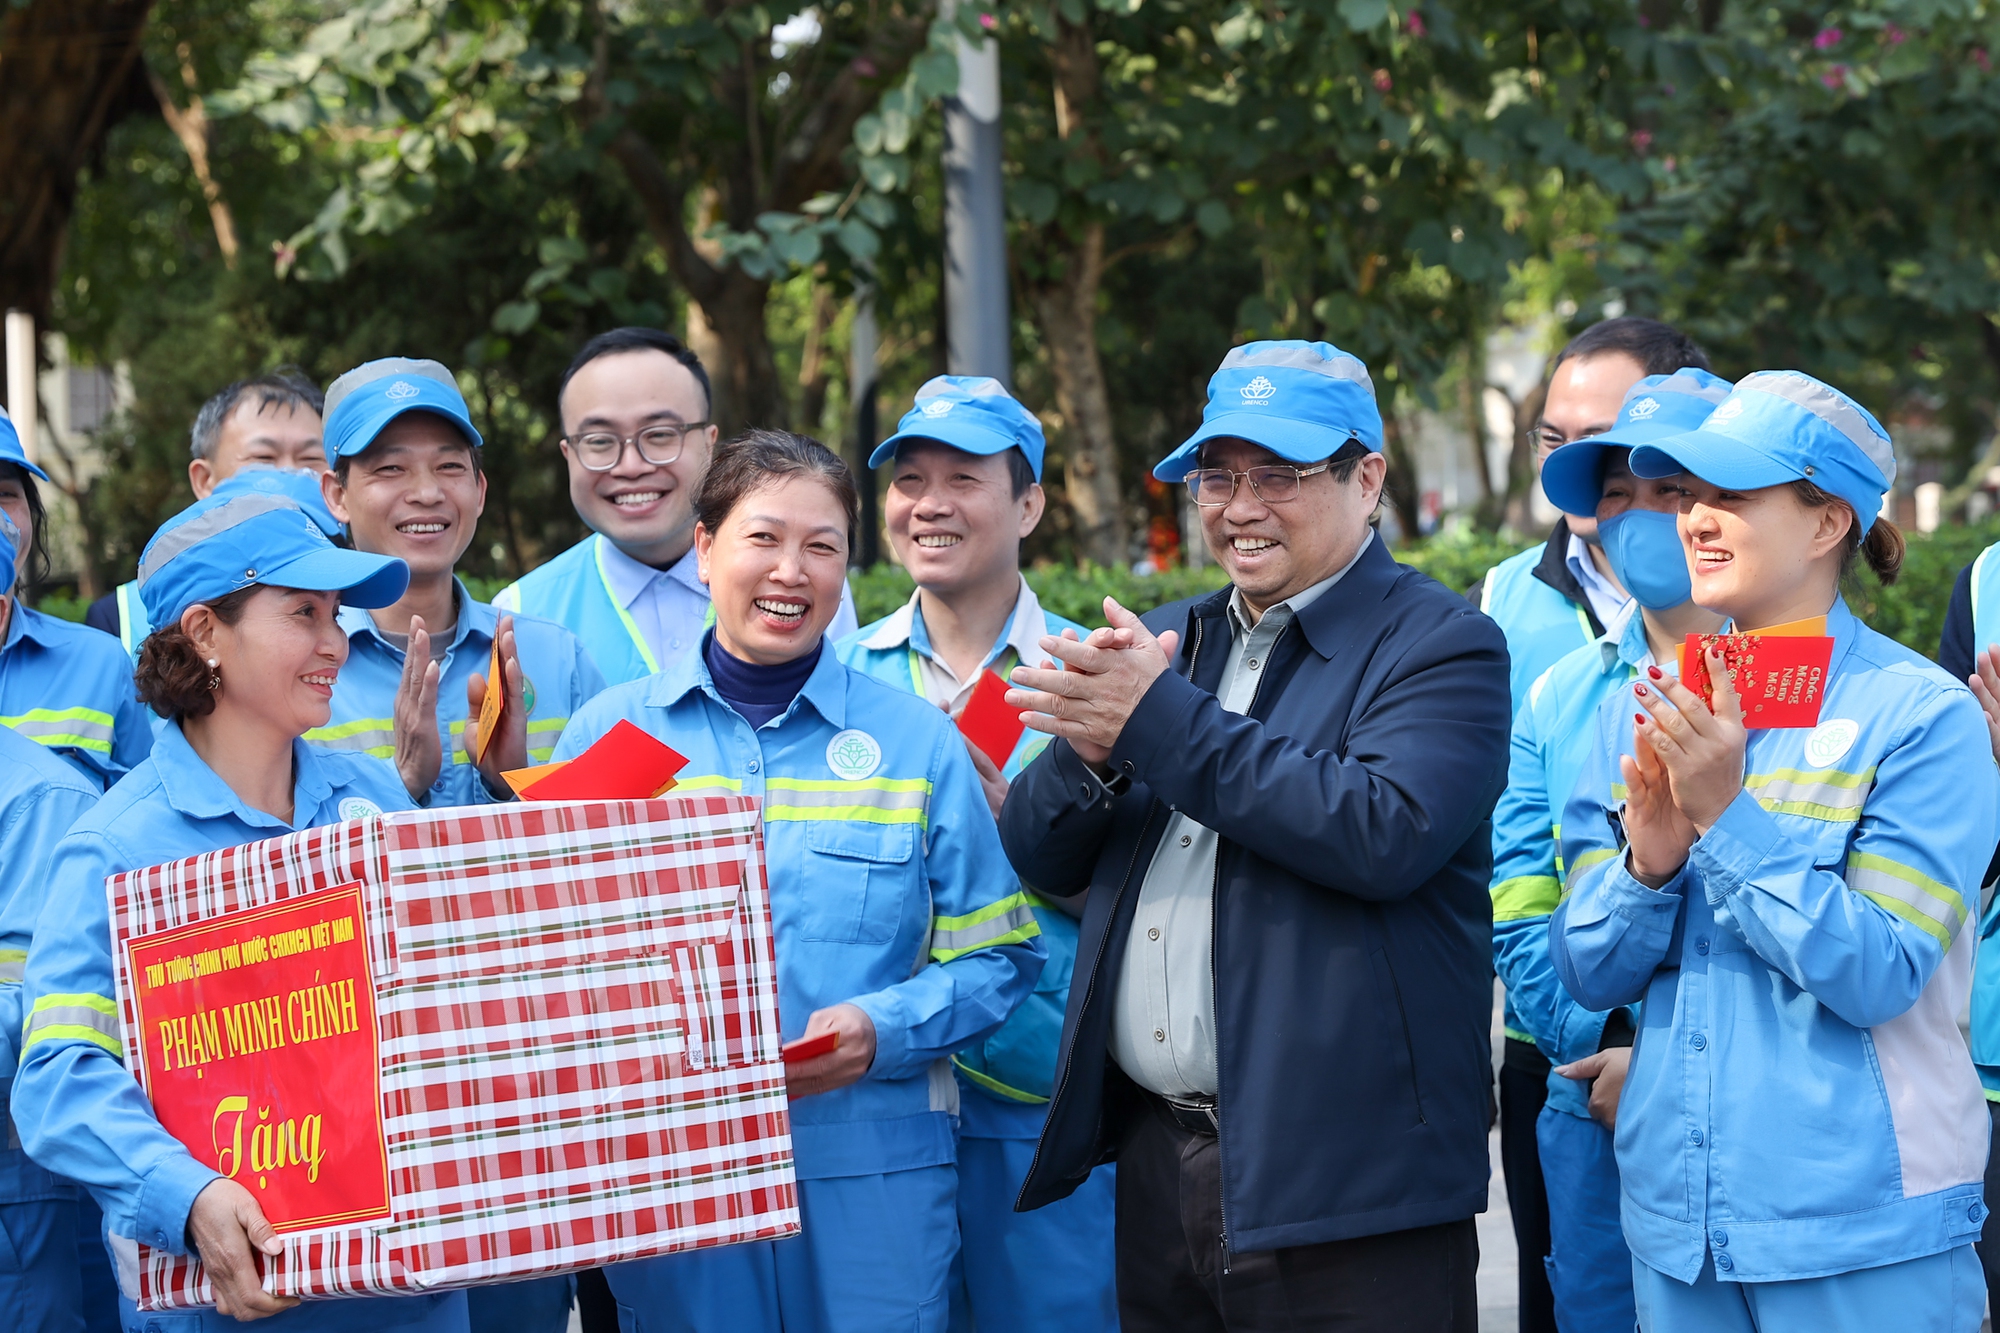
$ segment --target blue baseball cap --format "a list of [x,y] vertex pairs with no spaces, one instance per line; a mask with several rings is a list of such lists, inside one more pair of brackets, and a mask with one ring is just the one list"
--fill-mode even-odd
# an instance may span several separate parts
[[10,463],[23,468],[44,482],[49,481],[48,474],[27,458],[20,440],[17,430],[4,410],[0,410],[0,463]]
[[1231,349],[1210,379],[1202,423],[1195,433],[1152,469],[1156,479],[1177,483],[1196,467],[1201,444],[1216,438],[1241,438],[1298,464],[1328,459],[1351,440],[1360,442],[1370,453],[1382,450],[1382,424],[1370,377],[1362,361],[1326,342],[1280,340],[1253,342]]
[[342,526],[326,505],[320,481],[320,474],[302,469],[280,468],[260,463],[247,465],[218,484],[211,493],[211,498],[232,498],[238,495],[253,494],[277,495],[291,499],[331,538],[338,538]]
[[252,585],[341,592],[346,604],[370,609],[393,604],[408,586],[408,569],[403,560],[335,547],[316,521],[288,496],[253,490],[225,497],[218,492],[186,509],[163,525],[145,547],[138,569],[139,591],[149,619],[154,626],[174,625],[192,604],[213,601]]
[[1036,480],[1041,480],[1046,441],[1040,421],[996,379],[980,376],[943,375],[932,378],[918,389],[912,409],[901,418],[896,433],[876,447],[868,462],[872,469],[894,457],[900,444],[912,441],[934,441],[976,455],[994,455],[1016,447],[1026,456]]
[[428,411],[444,417],[457,427],[475,449],[483,446],[483,440],[469,418],[467,406],[450,371],[435,360],[392,357],[370,361],[340,376],[329,387],[325,396],[324,445],[329,469],[337,467],[339,459],[362,453],[391,422],[411,411]]
[[1705,371],[1689,367],[1664,375],[1644,376],[1628,390],[1611,431],[1555,448],[1544,464],[1540,480],[1545,496],[1566,514],[1594,517],[1602,493],[1606,451],[1615,448],[1632,448],[1696,430],[1731,392],[1731,383]]
[[0,511],[0,596],[11,595],[17,578],[16,563],[23,542],[21,532],[14,522],[4,511]]
[[1635,447],[1629,464],[1636,476],[1661,477],[1687,472],[1715,486],[1748,491],[1805,478],[1853,507],[1863,533],[1872,527],[1898,471],[1890,438],[1874,416],[1847,395],[1800,371],[1759,371],[1740,381],[1698,430]]

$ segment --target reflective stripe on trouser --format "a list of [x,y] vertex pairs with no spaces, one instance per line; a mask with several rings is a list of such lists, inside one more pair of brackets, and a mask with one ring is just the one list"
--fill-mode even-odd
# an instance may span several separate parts
[[92,1042],[123,1059],[122,1027],[115,1002],[105,997],[89,994],[50,994],[38,998],[25,1024],[22,1051],[43,1040],[78,1040]]
[[1947,950],[1968,916],[1968,907],[1959,893],[1905,865],[1877,855],[1856,852],[1849,856],[1846,877],[1848,886],[1891,913],[1927,932]]
[[772,778],[766,783],[765,819],[775,821],[827,820],[876,823],[911,823],[927,828],[927,810],[933,786],[927,779],[872,778],[856,780],[827,780]]
[[395,751],[394,719],[372,718],[354,720],[349,722],[308,730],[301,738],[309,743],[331,749],[354,751],[385,759],[393,758]]
[[111,714],[87,708],[78,707],[65,709],[35,708],[16,716],[0,716],[0,725],[6,725],[18,733],[51,748],[76,748],[110,756],[112,749],[114,719]]
[[1862,773],[1854,774],[1836,771],[1812,772],[1786,768],[1746,775],[1743,786],[1764,809],[1775,814],[1788,814],[1834,822],[1853,822],[1858,820],[1874,782],[1876,769],[1872,767]]
[[930,958],[943,964],[974,950],[1021,942],[1039,935],[1041,931],[1027,894],[1017,892],[973,912],[957,916],[934,916],[931,937]]

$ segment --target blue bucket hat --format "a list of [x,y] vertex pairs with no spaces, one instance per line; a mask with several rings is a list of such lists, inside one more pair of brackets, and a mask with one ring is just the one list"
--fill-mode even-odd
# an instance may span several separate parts
[[393,604],[408,586],[408,568],[402,560],[335,547],[315,520],[288,496],[254,491],[230,496],[215,493],[171,518],[146,545],[138,569],[139,590],[151,625],[175,624],[190,605],[215,600],[255,584],[319,591],[341,591],[347,604],[370,609]]
[[325,396],[324,445],[329,469],[337,467],[339,459],[362,453],[391,422],[411,411],[427,411],[445,417],[457,427],[475,449],[483,446],[483,439],[472,424],[466,404],[449,369],[434,360],[393,357],[370,361],[340,376],[329,387]]
[[0,511],[0,596],[11,595],[17,578],[16,564],[22,543],[22,534],[14,522],[4,511]]
[[211,498],[227,499],[246,494],[275,495],[291,499],[331,538],[339,537],[342,527],[325,503],[319,474],[301,469],[278,468],[267,464],[249,464],[219,483],[211,493]]
[[1594,516],[1602,492],[1606,450],[1614,448],[1631,448],[1693,431],[1702,424],[1731,391],[1731,383],[1705,371],[1689,367],[1664,375],[1646,375],[1628,390],[1612,429],[1604,434],[1568,443],[1554,450],[1544,464],[1540,480],[1545,496],[1565,513],[1586,517]]
[[902,443],[921,440],[935,441],[974,455],[994,455],[1016,447],[1026,456],[1036,480],[1041,480],[1046,441],[1040,421],[1006,390],[998,380],[988,377],[945,375],[932,378],[918,389],[912,409],[901,418],[896,433],[876,447],[868,462],[872,469],[893,458]]
[[1629,463],[1636,476],[1661,477],[1687,472],[1715,486],[1748,491],[1806,478],[1851,506],[1864,533],[1872,527],[1898,470],[1890,438],[1875,417],[1853,399],[1817,379],[1798,371],[1759,371],[1741,380],[1698,430],[1636,447]]
[[27,458],[16,428],[4,410],[0,410],[0,463],[10,463],[23,468],[44,482],[49,481],[48,474]]
[[1157,480],[1179,482],[1196,467],[1200,445],[1215,438],[1241,438],[1295,463],[1312,463],[1329,458],[1351,440],[1358,440],[1370,453],[1382,450],[1382,423],[1369,374],[1360,360],[1326,342],[1279,340],[1253,342],[1231,349],[1210,379],[1202,426],[1152,470]]

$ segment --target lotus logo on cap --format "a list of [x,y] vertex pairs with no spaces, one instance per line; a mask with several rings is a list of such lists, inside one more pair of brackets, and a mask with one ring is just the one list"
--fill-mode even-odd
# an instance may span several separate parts
[[1717,408],[1710,418],[1711,422],[1721,422],[1733,419],[1741,414],[1745,409],[1744,401],[1739,398],[1732,398]]
[[1258,375],[1241,389],[1240,396],[1245,403],[1260,403],[1267,402],[1275,396],[1276,387],[1266,376]]
[[956,405],[954,400],[939,398],[926,403],[922,409],[926,417],[933,418],[940,418],[948,414]]
[[399,401],[415,397],[420,392],[416,386],[405,380],[398,380],[385,391],[385,397],[393,401]]
[[1656,398],[1647,397],[1632,404],[1627,413],[1628,419],[1636,421],[1643,421],[1656,414],[1660,408],[1661,404]]

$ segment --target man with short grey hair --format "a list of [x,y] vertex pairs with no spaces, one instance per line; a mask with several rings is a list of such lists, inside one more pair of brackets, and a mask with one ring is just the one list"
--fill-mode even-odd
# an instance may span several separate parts
[[1068,670],[1015,669],[1008,701],[1058,738],[1014,783],[1002,812],[1003,844],[1025,883],[1062,897],[1088,892],[1053,1101],[1020,1206],[1034,1208],[1076,1190],[1097,1163],[1116,1160],[1117,1288],[1123,1332],[1297,1328],[1475,1330],[1476,1213],[1486,1206],[1490,1093],[1489,813],[1506,777],[1509,711],[1506,646],[1497,627],[1454,593],[1395,561],[1371,528],[1386,471],[1372,384],[1360,361],[1324,343],[1261,342],[1234,349],[1211,380],[1203,427],[1153,471],[1163,481],[1185,481],[1231,588],[1138,618],[1107,598],[1108,629],[1039,643]]
[[[321,436],[322,395],[318,387],[294,369],[282,368],[259,376],[236,381],[209,398],[200,409],[190,432],[189,484],[196,500],[205,499],[219,483],[246,467],[257,466],[317,472],[325,470]],[[87,610],[84,623],[118,637],[136,663],[139,646],[150,632],[135,580],[94,601]]]

